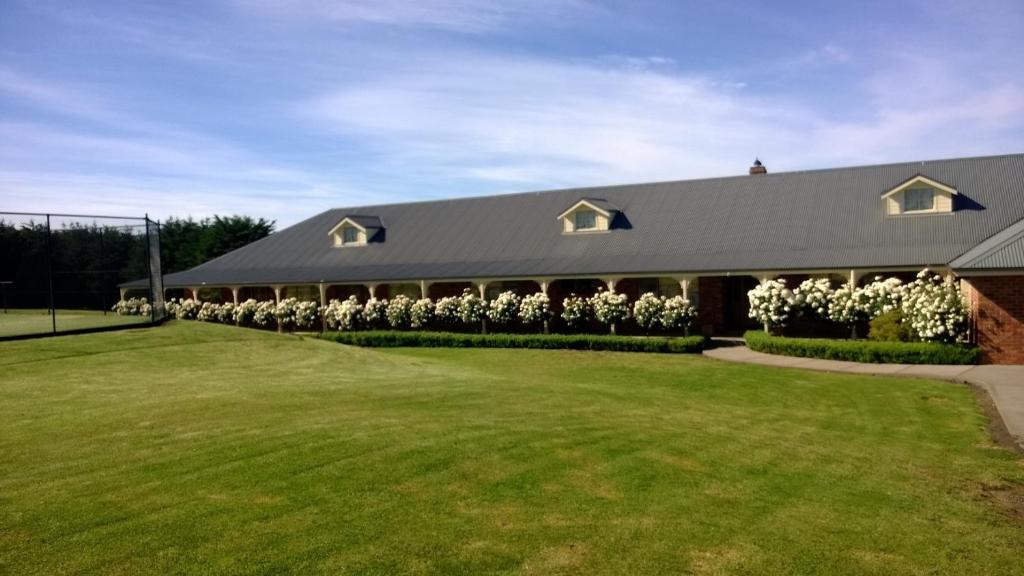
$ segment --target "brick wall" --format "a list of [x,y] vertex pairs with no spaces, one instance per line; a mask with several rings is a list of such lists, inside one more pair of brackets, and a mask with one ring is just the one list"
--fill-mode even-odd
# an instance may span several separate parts
[[976,342],[982,351],[982,359],[983,363],[1004,364],[1024,364],[1024,276],[992,276],[990,277],[974,277],[965,279],[965,291],[971,310],[973,335]]
[[700,277],[698,281],[699,291],[698,314],[697,322],[700,328],[701,333],[708,336],[723,332],[725,322],[724,311],[724,281],[722,277]]

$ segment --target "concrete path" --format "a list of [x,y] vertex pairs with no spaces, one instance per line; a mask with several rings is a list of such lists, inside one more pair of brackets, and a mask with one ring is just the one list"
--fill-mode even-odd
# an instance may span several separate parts
[[835,372],[858,374],[931,378],[971,384],[987,392],[1008,433],[1019,449],[1024,450],[1024,365],[1004,366],[987,365],[975,366],[886,364],[874,364],[773,355],[753,351],[744,346],[727,346],[705,350],[704,356],[727,361]]

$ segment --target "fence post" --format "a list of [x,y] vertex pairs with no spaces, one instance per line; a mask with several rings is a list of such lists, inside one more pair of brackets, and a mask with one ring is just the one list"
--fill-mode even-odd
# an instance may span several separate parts
[[54,294],[53,271],[53,256],[51,224],[51,219],[50,214],[46,214],[47,232],[47,238],[46,242],[47,248],[47,264],[49,292],[49,304],[51,319],[52,333],[56,333],[55,302]]
[[151,323],[155,323],[156,315],[156,301],[154,289],[153,276],[152,249],[150,237],[150,221],[148,217],[148,213],[145,213],[145,220],[146,246],[146,265],[148,272],[149,299],[151,310]]

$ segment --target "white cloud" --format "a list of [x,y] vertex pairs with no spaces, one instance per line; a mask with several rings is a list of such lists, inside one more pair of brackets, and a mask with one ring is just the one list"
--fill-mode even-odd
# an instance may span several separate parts
[[[964,85],[953,76],[948,83],[928,82],[928,99],[900,96],[918,86],[920,59],[899,60],[866,80],[861,88],[869,96],[856,120],[828,109],[827,101],[819,110],[786,97],[765,98],[742,88],[745,83],[719,81],[714,78],[607,60],[568,63],[526,58],[436,54],[430,57],[421,55],[416,68],[391,68],[377,78],[323,93],[295,107],[311,125],[356,137],[400,165],[432,170],[437,177],[489,180],[515,187],[606,183],[741,174],[756,154],[767,160],[771,169],[799,169],[856,163],[1004,152],[1012,135],[1020,133],[1022,93],[1020,85]],[[874,89],[889,77],[903,78],[898,91],[883,94]],[[839,51],[825,51],[836,59]]]
[[572,10],[578,10],[587,7],[585,0],[519,0],[500,2],[489,0],[427,0],[419,1],[397,0],[236,0],[237,4],[247,9],[277,17],[288,17],[312,21],[324,21],[341,24],[367,24],[403,27],[421,27],[468,33],[480,33],[496,29],[515,19],[526,18],[535,20]]

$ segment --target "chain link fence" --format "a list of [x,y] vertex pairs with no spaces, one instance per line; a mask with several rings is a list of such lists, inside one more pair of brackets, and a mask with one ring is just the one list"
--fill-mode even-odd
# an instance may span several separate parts
[[[136,218],[84,215],[0,212],[0,339],[21,338],[48,334],[98,331],[158,323],[166,317],[160,259],[160,225],[147,217]],[[118,306],[119,300],[135,298],[131,306]]]

